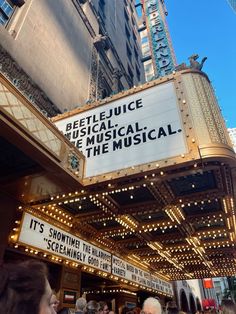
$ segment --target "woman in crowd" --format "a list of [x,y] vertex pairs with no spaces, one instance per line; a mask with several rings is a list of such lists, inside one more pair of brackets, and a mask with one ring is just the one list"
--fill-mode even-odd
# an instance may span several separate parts
[[57,297],[57,295],[55,291],[52,291],[51,301],[50,302],[51,306],[57,314],[58,311],[58,308],[60,303]]
[[52,292],[47,277],[47,270],[45,264],[34,260],[23,262],[16,264],[0,265],[0,307],[4,314],[56,314],[55,310],[52,308],[51,303]]

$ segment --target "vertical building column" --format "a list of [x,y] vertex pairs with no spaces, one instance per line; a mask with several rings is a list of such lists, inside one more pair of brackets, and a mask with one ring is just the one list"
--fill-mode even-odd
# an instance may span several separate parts
[[12,199],[8,196],[3,194],[0,194],[0,264],[2,264],[5,250],[6,250],[8,243],[8,238],[9,234],[13,227],[15,214],[16,212],[17,207],[19,204],[16,200]]
[[75,268],[76,269],[65,267],[67,266],[63,266],[62,269],[61,279],[60,286],[60,302],[62,307],[74,308],[76,299],[81,296],[81,267]]

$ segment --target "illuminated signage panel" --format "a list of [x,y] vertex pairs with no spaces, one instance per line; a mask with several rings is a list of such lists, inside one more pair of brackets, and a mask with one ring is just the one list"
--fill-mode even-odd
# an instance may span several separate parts
[[56,121],[55,124],[86,157],[86,166],[85,177],[94,176],[152,162],[185,154],[187,150],[181,118],[176,97],[175,88],[173,82],[168,82],[144,90],[92,109],[84,111],[69,117]]
[[112,255],[112,274],[121,277],[125,279],[155,290],[160,291],[161,291],[168,294],[173,295],[173,292],[172,285],[166,281],[162,280],[159,278],[150,274],[150,272],[146,271],[135,266],[131,264],[116,256]]
[[169,295],[173,295],[172,285],[166,281],[154,276],[149,272],[135,266],[114,255],[91,244],[43,220],[28,213],[24,213],[18,238],[18,243],[25,245],[52,255],[60,257],[65,260],[69,260],[79,264],[86,265],[122,278],[126,280],[137,284],[141,286],[159,291]]
[[24,217],[22,223],[18,241],[22,243],[55,255],[75,262],[94,267],[106,272],[111,272],[111,254],[75,236],[36,217],[31,215],[28,213],[24,213]]

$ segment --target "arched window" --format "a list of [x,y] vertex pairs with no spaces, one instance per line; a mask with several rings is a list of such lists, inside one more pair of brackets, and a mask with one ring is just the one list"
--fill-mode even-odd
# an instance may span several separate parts
[[199,311],[203,310],[202,309],[200,301],[198,297],[196,297],[196,303],[198,312]]
[[185,291],[182,289],[181,288],[180,295],[180,310],[187,313],[188,311],[189,313],[189,307],[187,297]]
[[190,303],[190,310],[192,314],[196,313],[196,306],[194,298],[192,294],[190,293],[189,297]]

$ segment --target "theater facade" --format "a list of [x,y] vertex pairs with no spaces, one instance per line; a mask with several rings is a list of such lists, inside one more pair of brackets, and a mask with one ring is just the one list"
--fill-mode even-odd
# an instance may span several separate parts
[[235,155],[209,79],[203,72],[187,69],[133,88],[52,118],[47,118],[1,73],[0,89],[1,179],[0,213],[1,217],[1,259],[6,261],[33,257],[46,261],[54,278],[53,287],[62,292],[61,301],[69,307],[79,294],[85,293],[89,296],[102,294],[111,301],[115,298],[118,309],[125,298],[127,304],[136,304],[148,295],[159,295],[164,303],[175,295],[171,281],[235,275],[235,241],[236,231],[235,208]]

